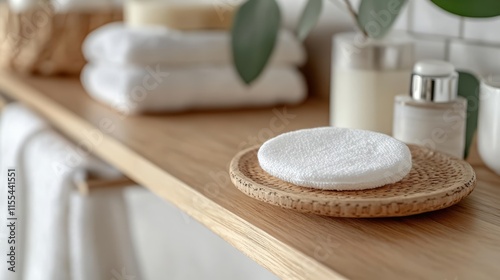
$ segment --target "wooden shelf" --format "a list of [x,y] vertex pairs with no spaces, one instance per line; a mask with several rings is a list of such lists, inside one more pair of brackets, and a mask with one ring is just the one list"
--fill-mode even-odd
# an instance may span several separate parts
[[289,130],[326,125],[328,121],[328,104],[320,100],[310,100],[299,107],[217,112],[200,112],[184,114],[125,117],[88,98],[77,79],[19,77],[9,73],[0,73],[0,89],[3,93],[28,105],[45,117],[57,128],[87,150],[98,155],[121,170],[129,177],[180,208],[249,256],[281,277],[288,279],[493,279],[500,275],[500,176],[496,176],[483,165],[474,150],[470,160],[479,178],[478,186],[472,195],[456,206],[440,211],[410,217],[389,219],[344,219],[302,214],[265,204],[244,195],[231,184],[228,174],[228,163],[239,150]]

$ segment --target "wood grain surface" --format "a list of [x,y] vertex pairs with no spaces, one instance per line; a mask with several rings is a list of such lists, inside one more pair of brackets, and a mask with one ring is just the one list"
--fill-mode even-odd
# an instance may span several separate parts
[[497,279],[500,274],[500,178],[485,167],[474,150],[469,161],[474,167],[478,180],[476,188],[471,195],[455,206],[439,211],[402,218],[360,219],[332,218],[287,210],[247,197],[232,185],[228,173],[229,162],[237,152],[284,132],[301,128],[328,125],[328,103],[323,100],[311,100],[295,108],[273,108],[246,110],[125,117],[91,100],[85,93],[77,80],[58,78],[21,78],[8,73],[0,73],[0,91],[27,104],[38,111],[85,150],[96,154],[121,170],[129,177],[186,212],[246,254],[284,279],[433,279],[438,280]]

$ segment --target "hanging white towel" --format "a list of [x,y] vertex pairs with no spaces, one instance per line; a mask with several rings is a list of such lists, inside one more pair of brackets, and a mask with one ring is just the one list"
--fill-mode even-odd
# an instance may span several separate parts
[[289,67],[274,67],[266,70],[261,77],[250,86],[244,85],[231,66],[219,66],[171,68],[159,65],[154,66],[138,67],[129,66],[123,67],[100,64],[87,64],[83,70],[81,77],[82,84],[86,90],[93,98],[110,106],[126,114],[133,114],[143,112],[175,112],[193,109],[213,109],[246,107],[269,106],[280,104],[296,104],[306,99],[307,91],[304,79],[297,69]]
[[246,256],[209,229],[183,212],[175,206],[167,202],[144,188],[128,188],[125,196],[130,208],[133,233],[136,238],[138,255],[143,264],[143,274],[145,278],[135,280],[143,280],[147,279],[154,280],[199,280],[206,279],[229,280],[279,280],[276,276]]
[[104,188],[92,190],[87,197],[75,192],[71,193],[70,205],[72,205],[70,210],[69,231],[71,252],[70,252],[72,280],[82,280],[95,279],[112,280],[131,279],[142,280],[136,261],[136,254],[131,244],[132,237],[130,231],[128,215],[124,215],[128,210],[124,198],[124,188]]
[[[37,116],[21,105],[14,104],[8,106],[3,110],[1,122],[2,180],[6,181],[4,169],[15,167],[17,172],[16,201],[16,208],[19,225],[16,234],[16,272],[7,271],[6,262],[1,262],[0,279],[43,280],[118,279],[125,272],[140,278],[129,233],[125,208],[121,189],[108,190],[102,198],[98,192],[87,197],[80,197],[74,187],[72,177],[76,174],[88,170],[101,176],[110,178],[120,176],[117,171],[89,155],[84,148],[75,146],[51,129]],[[6,209],[6,185],[2,184],[0,188],[1,194],[1,209]],[[2,226],[2,250],[6,240],[7,233]]]
[[[181,66],[197,64],[219,64],[232,65],[230,46],[230,34],[226,31],[211,30],[197,31],[179,31],[160,26],[134,27],[136,28],[127,27],[121,23],[111,23],[101,27],[88,35],[83,45],[83,51],[86,59],[92,62],[107,62],[122,65],[150,65],[163,64],[171,66]],[[305,51],[302,45],[290,31],[282,30],[279,34],[274,53],[270,60],[270,65],[302,65],[305,61]]]
[[[22,218],[25,214],[23,202],[27,191],[21,187],[24,183],[22,173],[18,173],[16,177],[16,187],[12,193],[8,194],[7,175],[8,169],[17,167],[21,160],[21,152],[27,141],[39,132],[47,128],[47,124],[27,109],[19,105],[11,104],[3,108],[0,120],[0,181],[3,182],[0,186],[0,218],[3,223],[7,223],[7,218],[18,218],[11,221],[16,223],[12,230],[4,226],[0,227],[0,252],[3,253],[14,251],[14,260],[10,256],[11,263],[7,263],[7,258],[0,262],[0,279],[11,280],[18,280],[22,279],[24,264],[23,260],[25,247],[24,236],[26,221]],[[7,207],[8,199],[10,195],[15,195],[15,208],[12,216],[8,214]],[[16,237],[11,239],[10,243],[7,243],[8,237]],[[14,250],[10,249],[12,245]]]

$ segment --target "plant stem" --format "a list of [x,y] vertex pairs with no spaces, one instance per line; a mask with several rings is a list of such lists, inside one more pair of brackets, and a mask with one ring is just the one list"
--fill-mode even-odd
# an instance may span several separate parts
[[368,34],[365,29],[361,26],[358,20],[358,15],[354,9],[350,1],[348,0],[344,0],[345,3],[349,12],[353,18],[358,28],[362,33],[364,35],[365,39],[368,38]]

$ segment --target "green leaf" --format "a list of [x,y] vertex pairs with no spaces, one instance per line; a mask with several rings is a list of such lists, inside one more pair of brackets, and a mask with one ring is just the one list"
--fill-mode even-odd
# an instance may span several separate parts
[[306,5],[304,9],[297,27],[297,35],[300,40],[304,40],[312,29],[316,24],[319,18],[322,8],[323,0],[309,0]]
[[258,77],[265,67],[273,51],[281,21],[280,9],[275,0],[249,0],[240,7],[234,19],[232,30],[232,50],[234,63],[239,74],[245,83],[249,84]]
[[372,38],[382,38],[390,29],[405,3],[406,3],[406,0],[361,0],[358,10],[358,25]]
[[434,4],[443,9],[453,14],[466,17],[476,17],[480,18],[487,17],[494,17],[500,15],[500,1],[496,0],[431,0]]
[[475,131],[476,131],[478,120],[479,94],[480,86],[480,82],[473,74],[466,72],[462,71],[458,71],[459,75],[458,90],[458,95],[466,98],[468,103],[467,108],[466,136],[466,145],[464,153],[464,157],[467,158]]

